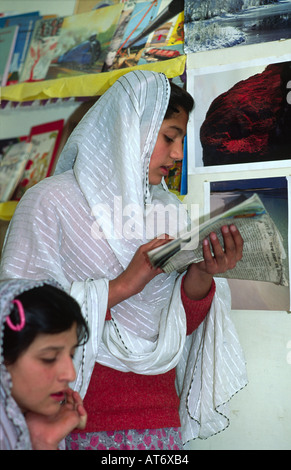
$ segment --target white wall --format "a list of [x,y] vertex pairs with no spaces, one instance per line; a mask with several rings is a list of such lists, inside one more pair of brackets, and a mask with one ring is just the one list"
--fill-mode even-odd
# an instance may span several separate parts
[[[204,441],[199,440],[191,442],[186,448],[197,450],[215,449],[224,450],[291,449],[291,316],[285,312],[240,310],[232,312],[232,317],[243,347],[247,363],[249,382],[248,386],[231,400],[231,422],[229,428],[222,433]],[[56,119],[68,117],[75,107],[63,109],[59,108],[47,110],[27,110],[15,113],[11,112],[5,114],[5,119],[1,119],[0,138],[16,135],[28,132],[31,125]],[[75,0],[29,0],[1,0],[0,10],[5,11],[17,10],[21,12],[40,10],[41,14],[56,13],[60,15],[68,15],[74,12]],[[203,215],[204,193],[204,180],[229,179],[270,176],[268,170],[256,172],[250,171],[233,173],[229,175],[191,175],[189,179],[189,194],[186,199],[188,203],[199,203]],[[204,64],[205,56],[199,54],[191,58],[190,66],[196,67]],[[212,57],[217,57],[220,63],[228,60],[226,51],[212,52]],[[280,176],[290,174],[290,170],[274,169],[271,176]],[[229,60],[234,60],[238,50],[234,48],[229,52]]]
[[247,311],[232,311],[232,318],[237,330],[244,351],[247,364],[249,382],[246,388],[233,397],[230,403],[230,426],[223,432],[206,440],[196,440],[187,446],[188,449],[199,450],[284,450],[291,449],[291,408],[290,404],[291,374],[291,361],[287,362],[288,349],[291,352],[291,344],[287,350],[287,345],[290,340],[290,316],[283,312]]
[[1,0],[0,8],[0,12],[12,12],[25,13],[33,11],[39,11],[41,15],[56,14],[60,16],[65,15],[69,15],[73,14],[75,6],[75,0],[16,0]]

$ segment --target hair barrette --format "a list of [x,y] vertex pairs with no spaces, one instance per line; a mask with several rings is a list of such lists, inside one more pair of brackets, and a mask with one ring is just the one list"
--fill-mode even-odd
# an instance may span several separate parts
[[10,329],[14,331],[20,331],[24,328],[25,324],[25,315],[22,303],[18,300],[16,299],[11,302],[17,305],[17,306],[20,319],[20,323],[16,325],[13,324],[9,317],[6,318],[6,322]]

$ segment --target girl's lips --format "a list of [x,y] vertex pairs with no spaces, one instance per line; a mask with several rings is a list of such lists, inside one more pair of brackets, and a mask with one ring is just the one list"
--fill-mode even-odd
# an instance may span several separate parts
[[65,398],[65,394],[62,390],[62,392],[58,392],[58,393],[51,394],[51,396],[54,400],[62,402],[60,401],[63,401]]
[[170,167],[163,166],[159,167],[161,168],[161,171],[164,176],[168,176],[170,169]]

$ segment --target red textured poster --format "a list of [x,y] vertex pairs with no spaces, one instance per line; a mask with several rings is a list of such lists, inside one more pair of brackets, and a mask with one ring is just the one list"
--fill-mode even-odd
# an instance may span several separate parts
[[242,169],[255,169],[279,167],[291,167],[291,101],[290,97],[291,81],[291,61],[280,61],[279,57],[276,62],[265,59],[252,65],[251,63],[230,65],[218,67],[213,71],[189,70],[188,75],[188,90],[195,98],[196,104],[188,130],[188,163],[189,173],[206,172],[236,171]]

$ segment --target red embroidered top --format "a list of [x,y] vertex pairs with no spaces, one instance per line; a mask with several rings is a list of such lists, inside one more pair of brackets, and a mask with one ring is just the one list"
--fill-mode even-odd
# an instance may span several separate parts
[[[180,427],[179,408],[179,399],[175,386],[175,369],[160,375],[141,375],[130,372],[124,373],[96,363],[87,393],[84,400],[84,405],[88,415],[87,428],[81,432],[113,431],[131,429],[154,429],[166,427]],[[215,291],[215,285],[214,280],[210,291],[204,299],[197,301],[190,300],[184,292],[182,280],[181,295],[187,318],[187,334],[191,334],[204,319],[210,307]]]

